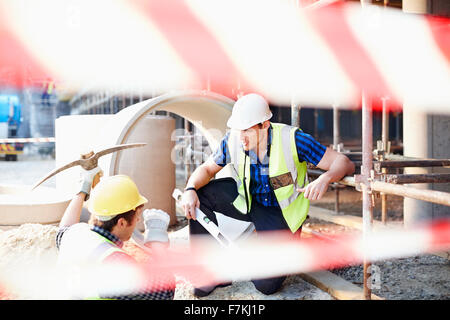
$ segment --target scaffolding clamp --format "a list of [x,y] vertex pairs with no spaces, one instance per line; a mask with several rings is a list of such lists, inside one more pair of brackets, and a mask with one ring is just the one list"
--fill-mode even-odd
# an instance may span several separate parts
[[370,175],[371,176],[367,177],[361,174],[353,176],[355,177],[355,183],[356,181],[355,189],[360,192],[362,192],[363,191],[361,187],[364,184],[366,187],[365,193],[366,191],[371,197],[371,201],[372,207],[375,207],[375,192],[373,192],[372,186],[372,182],[376,180],[376,177],[382,176],[373,170],[370,171]]

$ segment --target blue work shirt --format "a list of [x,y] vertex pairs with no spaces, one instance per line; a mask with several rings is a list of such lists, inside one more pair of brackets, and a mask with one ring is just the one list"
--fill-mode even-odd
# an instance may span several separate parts
[[[268,128],[267,152],[262,162],[259,159],[256,153],[252,150],[246,151],[246,153],[250,158],[250,191],[252,198],[265,207],[274,206],[280,207],[269,182],[269,169],[270,147],[272,140],[272,126]],[[318,164],[326,151],[326,147],[319,143],[310,135],[303,132],[298,128],[295,133],[295,139],[299,161],[301,162],[305,161],[314,165]],[[228,140],[230,131],[224,137],[216,151],[211,155],[216,164],[223,167],[231,161],[228,145]]]

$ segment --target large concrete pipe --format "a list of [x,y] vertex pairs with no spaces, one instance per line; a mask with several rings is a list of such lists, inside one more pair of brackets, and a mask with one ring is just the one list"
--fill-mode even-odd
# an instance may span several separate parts
[[[162,209],[171,215],[171,223],[176,222],[175,203],[171,196],[172,192],[175,187],[175,164],[172,160],[171,154],[175,144],[172,138],[175,128],[174,120],[167,117],[151,117],[148,113],[159,110],[172,112],[181,116],[192,122],[205,137],[212,148],[216,147],[226,129],[226,121],[231,113],[231,109],[234,101],[228,98],[211,92],[197,91],[184,91],[164,95],[135,104],[124,109],[114,115],[81,115],[60,117],[56,122],[56,167],[79,158],[80,154],[91,149],[95,151],[118,144],[137,142],[146,142],[147,146],[107,155],[99,159],[99,164],[104,172],[105,176],[119,174],[127,174],[136,182],[141,191],[149,200],[148,208]],[[80,168],[76,167],[65,171],[57,175],[56,185],[58,190],[72,196],[77,190]],[[227,175],[226,170],[221,176]]]
[[[166,94],[155,98],[143,101],[128,107],[119,112],[107,125],[102,131],[102,135],[98,140],[98,148],[102,148],[108,145],[120,144],[124,142],[140,120],[146,116],[149,112],[160,110],[171,112],[184,118],[194,124],[205,137],[212,149],[216,148],[226,130],[226,122],[231,113],[231,111],[234,101],[224,96],[206,91],[184,91]],[[117,174],[118,165],[120,161],[121,152],[105,156],[100,159],[102,166],[110,175]]]
[[[404,101],[403,128],[404,156],[423,158],[432,158],[443,159],[450,158],[450,117],[439,115],[433,115],[414,107],[410,102]],[[450,207],[413,199],[404,198],[404,222],[405,226],[410,226],[421,222],[421,221],[450,215]],[[436,11],[435,1],[419,0],[403,0],[403,12],[419,14],[432,13],[439,14]],[[410,186],[424,190],[429,189],[450,192],[450,184],[414,184]],[[448,169],[440,168],[431,169],[427,168],[406,168],[404,173],[413,174],[422,174],[432,172],[448,172]]]
[[26,223],[36,223],[47,224],[59,222],[64,212],[71,199],[52,188],[42,186],[38,189],[32,192],[30,190],[30,186],[4,185],[0,185],[0,225],[5,226],[14,226]]
[[[117,172],[121,174],[125,174],[133,178],[140,191],[149,201],[144,208],[149,209],[153,208],[160,209],[166,212],[171,216],[170,225],[176,224],[175,204],[170,197],[176,185],[175,169],[175,164],[171,159],[171,155],[175,145],[175,140],[172,140],[172,135],[175,130],[175,119],[167,116],[157,116],[147,115],[141,119],[136,127],[128,136],[125,143],[144,142],[148,145],[144,147],[131,149],[121,154],[121,158]],[[137,228],[144,232],[144,226],[142,221]]]
[[[118,113],[102,128],[102,134],[97,140],[97,149],[113,145],[134,142],[148,142],[148,146],[132,151],[120,152],[111,154],[100,158],[99,164],[108,176],[126,172],[135,180],[139,187],[145,189],[143,195],[149,198],[148,208],[162,209],[171,215],[171,221],[175,220],[175,202],[171,195],[175,185],[175,164],[172,159],[171,152],[174,147],[174,141],[169,140],[175,129],[174,124],[167,119],[148,118],[148,113],[159,110],[171,112],[185,118],[196,126],[205,137],[212,149],[216,147],[226,130],[226,121],[230,115],[234,101],[226,97],[211,92],[201,91],[184,91],[182,92],[170,93],[129,106]],[[138,161],[133,157],[133,153],[141,152],[142,161]],[[142,173],[146,164],[151,165],[144,176]],[[148,129],[140,127],[143,122]],[[226,170],[221,176],[229,175]],[[153,134],[147,130],[154,130]]]
[[[57,119],[55,124],[56,140],[56,166],[58,167],[79,158],[81,154],[91,150],[96,151],[108,147],[133,141],[148,142],[147,146],[139,150],[114,153],[100,158],[99,163],[106,176],[122,173],[129,174],[138,184],[150,201],[149,207],[159,207],[168,208],[168,213],[174,216],[174,201],[171,196],[175,182],[175,166],[169,153],[174,143],[170,138],[174,125],[173,120],[164,118],[147,118],[150,111],[163,110],[177,114],[193,123],[205,137],[212,148],[216,147],[226,130],[226,121],[230,115],[234,101],[218,94],[204,91],[184,91],[164,95],[135,104],[114,115],[88,115],[64,116]],[[19,225],[25,223],[53,223],[59,221],[72,196],[77,192],[80,170],[79,166],[60,173],[55,177],[57,190],[41,186],[32,193],[28,193],[28,189],[7,187],[0,187],[0,225]],[[157,172],[148,171],[146,177],[142,179],[142,165],[147,165],[151,168],[157,159],[158,163],[153,169],[158,168]],[[230,173],[223,169],[220,176],[225,176]],[[142,152],[140,158],[148,161],[137,160],[136,155]],[[145,132],[151,126],[153,131]],[[157,154],[151,153],[157,150]],[[142,123],[142,127],[137,126]]]

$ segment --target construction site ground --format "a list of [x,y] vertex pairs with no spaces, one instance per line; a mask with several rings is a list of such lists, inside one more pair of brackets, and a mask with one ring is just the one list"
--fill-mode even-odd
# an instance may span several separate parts
[[[417,256],[373,262],[379,272],[379,282],[371,292],[384,299],[403,300],[450,300],[450,263],[448,259],[434,254],[425,254]],[[340,214],[361,217],[362,207],[361,194],[352,188],[345,188],[339,192],[340,206]],[[305,225],[321,233],[331,235],[349,232],[361,232],[356,229],[312,218]],[[398,196],[388,195],[387,216],[387,223],[402,224],[403,218],[403,198]],[[361,287],[363,282],[363,270],[362,265],[356,265],[330,271],[335,274]],[[328,209],[334,213],[334,206],[335,192],[330,190],[323,199],[313,204],[317,207]],[[381,221],[381,198],[375,197],[375,206],[373,211],[374,221]]]
[[[380,278],[372,293],[383,299],[394,300],[450,300],[450,264],[448,259],[432,254],[425,254],[419,256],[379,261],[373,263],[378,269]],[[15,260],[24,261],[31,265],[43,256],[56,258],[57,253],[54,241],[57,229],[56,225],[24,224],[20,226],[0,226],[0,268]],[[337,297],[333,291],[318,287],[307,281],[304,274],[289,275],[278,293],[266,296],[258,292],[250,281],[236,282],[230,286],[216,289],[210,296],[201,299],[217,299],[230,300],[234,299],[257,300],[332,300]],[[2,184],[31,185],[46,173],[54,168],[54,159],[47,157],[32,157],[24,155],[16,162],[8,162],[0,160],[6,174],[2,178]],[[340,212],[350,216],[361,217],[361,194],[350,187],[340,191]],[[361,232],[358,229],[333,223],[328,221],[310,217],[303,226],[329,236],[345,233]],[[363,276],[361,264],[328,271],[362,289]],[[178,223],[168,229],[172,243],[187,243],[187,220],[178,213]],[[401,223],[403,216],[403,201],[401,197],[388,196],[388,220]],[[197,299],[192,294],[192,285],[184,279],[178,277],[175,299]],[[328,209],[331,215],[334,210],[334,191],[330,189],[322,200],[313,202],[313,206]],[[143,252],[130,240],[124,247],[137,256]],[[374,220],[380,220],[381,199],[377,199],[374,211]],[[26,299],[31,297],[15,291],[9,298]],[[45,184],[50,187],[55,185],[54,178]],[[306,232],[303,232],[304,237],[312,236]],[[0,295],[0,299],[8,298]]]

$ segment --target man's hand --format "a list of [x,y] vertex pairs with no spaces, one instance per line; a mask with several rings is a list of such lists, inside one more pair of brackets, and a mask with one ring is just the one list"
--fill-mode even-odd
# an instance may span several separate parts
[[[209,181],[224,167],[218,166],[210,156],[207,161],[195,169],[191,175],[186,185],[188,187],[195,187],[197,190],[209,183]],[[188,190],[183,193],[181,201],[181,206],[183,207],[185,215],[187,219],[192,219],[196,220],[195,209],[200,207],[200,202],[197,194],[195,190]]]
[[192,219],[196,220],[196,218],[195,209],[200,207],[200,202],[198,197],[196,191],[192,190],[188,190],[183,193],[182,200],[181,204],[184,210],[185,215],[187,219]]
[[317,179],[310,183],[305,187],[303,188],[297,189],[298,192],[304,192],[304,197],[310,200],[320,200],[327,190],[330,182],[330,178],[328,178],[325,174],[320,175]]
[[355,165],[344,155],[327,147],[325,154],[317,165],[318,169],[327,170],[315,180],[305,187],[296,190],[300,192],[304,192],[304,197],[310,200],[320,200],[327,190],[330,183],[338,181],[346,175],[351,175],[355,170]]
[[103,172],[100,167],[99,168],[98,166],[93,169],[89,170],[82,169],[81,173],[80,184],[80,192],[82,192],[86,194],[86,200],[88,199],[91,189],[95,186],[94,179],[97,183],[98,178],[96,178],[97,175],[102,177]]
[[155,242],[168,243],[169,239],[168,238],[167,228],[170,221],[170,216],[165,212],[161,210],[153,209],[152,210],[146,209],[143,213],[144,225],[145,229],[144,236],[144,244]]

